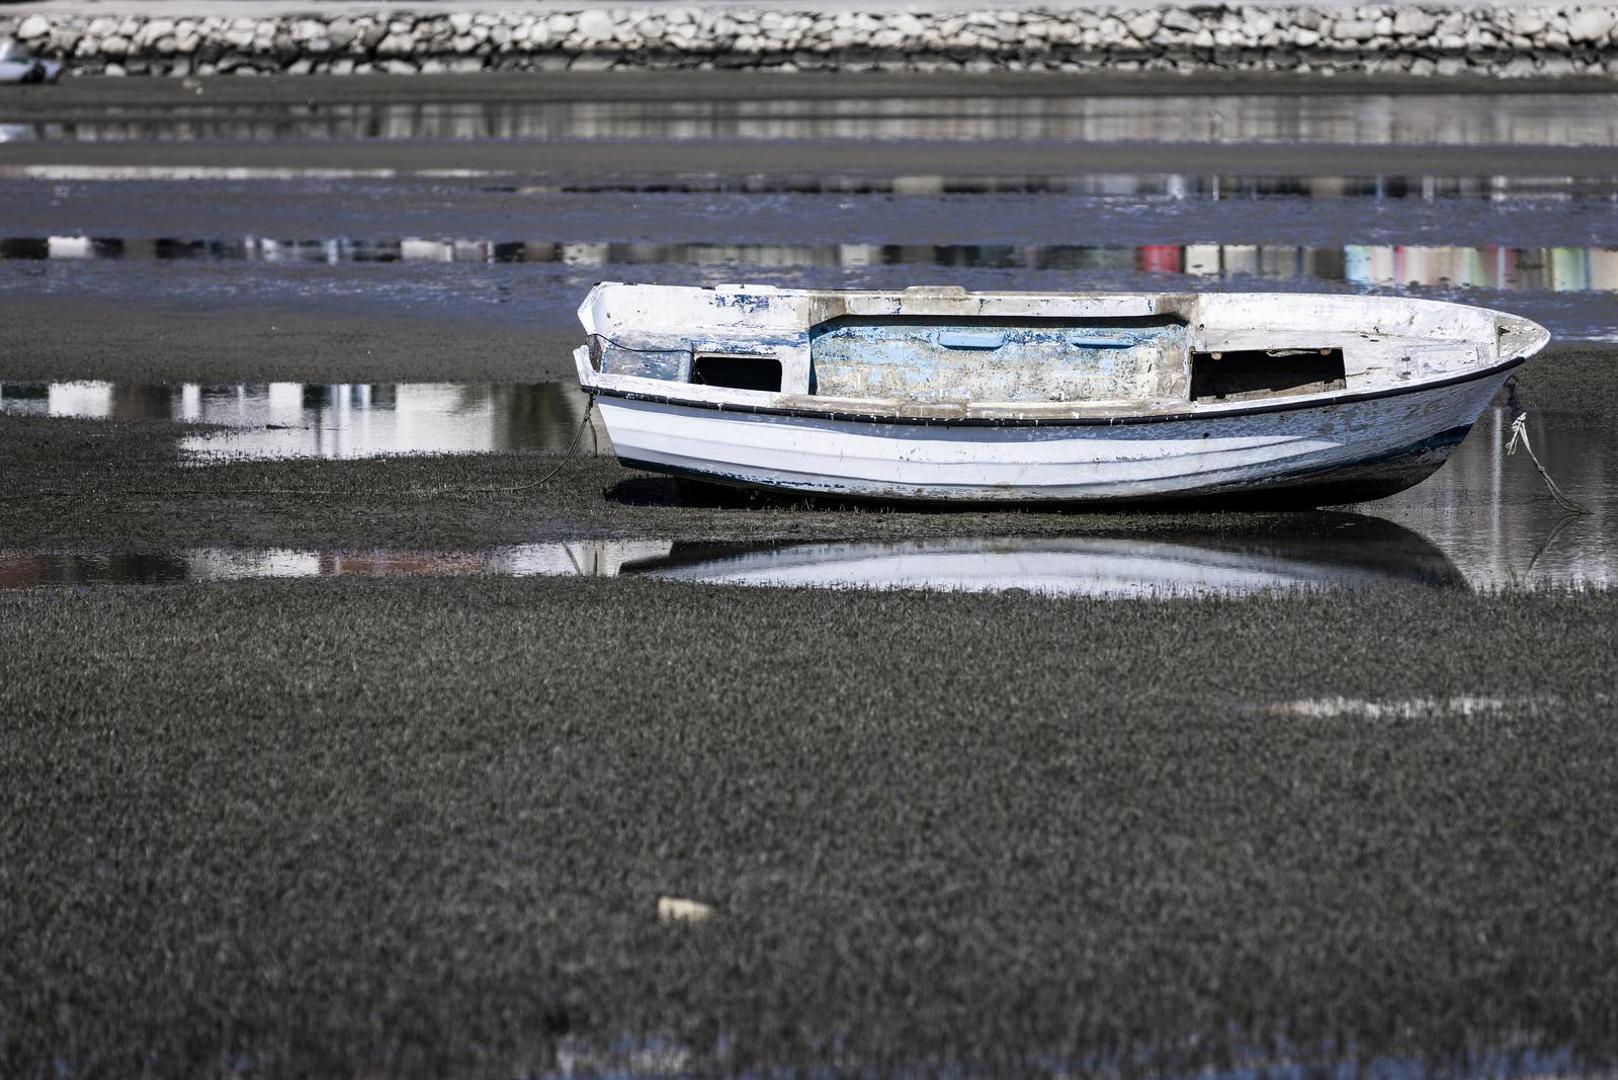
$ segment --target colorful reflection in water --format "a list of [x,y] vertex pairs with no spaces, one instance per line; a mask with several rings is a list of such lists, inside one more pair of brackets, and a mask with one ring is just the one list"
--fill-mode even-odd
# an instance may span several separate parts
[[1322,281],[1367,286],[1442,286],[1562,292],[1618,292],[1618,247],[1510,247],[1506,246],[1177,244],[1127,245],[681,243],[516,241],[417,238],[288,240],[253,237],[200,240],[165,238],[142,240],[61,236],[0,239],[0,260],[98,260],[340,264],[345,263],[542,264],[583,267],[661,266],[781,269],[914,267],[1047,271],[1133,271],[1228,280],[1252,277],[1274,281]]

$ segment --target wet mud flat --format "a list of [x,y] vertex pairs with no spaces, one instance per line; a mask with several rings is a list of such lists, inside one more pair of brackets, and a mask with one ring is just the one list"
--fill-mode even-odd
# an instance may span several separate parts
[[[59,1065],[72,1072],[514,1075],[576,1071],[704,1072],[827,1064],[854,1071],[1111,1069],[1135,1063],[1156,1073],[1352,1060],[1409,1072],[1608,1069],[1618,1053],[1615,858],[1606,825],[1618,811],[1618,737],[1613,726],[1618,615],[1612,594],[1491,597],[1394,590],[1323,599],[1107,603],[1014,597],[731,590],[641,581],[471,580],[190,585],[0,595],[0,849],[8,931],[0,940],[0,1062],[11,1076]],[[698,899],[716,912],[702,924],[660,923],[658,897]]]

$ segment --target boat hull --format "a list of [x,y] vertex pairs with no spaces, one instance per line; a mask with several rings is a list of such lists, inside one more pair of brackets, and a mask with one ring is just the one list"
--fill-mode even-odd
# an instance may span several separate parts
[[1290,407],[1277,403],[1217,416],[1139,417],[1127,421],[914,421],[710,407],[641,396],[602,393],[596,401],[617,455],[628,466],[709,481],[820,496],[982,503],[1115,503],[1247,498],[1325,505],[1382,497],[1416,484],[1442,465],[1510,374],[1506,366],[1455,382],[1350,399],[1314,400]]

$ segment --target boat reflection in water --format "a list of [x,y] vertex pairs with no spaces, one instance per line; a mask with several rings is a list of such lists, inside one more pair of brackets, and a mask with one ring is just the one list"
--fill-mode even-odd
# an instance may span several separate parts
[[1052,537],[1029,537],[745,546],[674,544],[667,556],[624,563],[622,573],[693,582],[757,586],[997,592],[1019,590],[1047,595],[1110,598],[1243,595],[1267,591],[1320,590],[1394,584],[1464,588],[1465,580],[1441,551],[1411,531],[1379,519],[1347,514],[1305,515],[1306,525],[1275,533],[1237,538],[1196,532]]
[[1242,595],[1270,591],[1313,591],[1394,584],[1465,588],[1465,580],[1443,554],[1416,534],[1386,521],[1350,514],[1306,514],[1279,530],[1248,536],[1188,531],[1171,533],[747,545],[695,544],[662,540],[583,540],[523,545],[478,552],[238,550],[206,549],[123,554],[0,552],[0,590],[47,586],[239,581],[264,578],[504,576],[639,577],[714,584],[841,589],[910,589],[983,592],[1016,590],[1046,595],[1115,598]]

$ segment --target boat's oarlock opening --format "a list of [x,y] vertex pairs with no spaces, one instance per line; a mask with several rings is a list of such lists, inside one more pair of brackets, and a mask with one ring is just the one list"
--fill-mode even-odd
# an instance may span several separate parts
[[1346,374],[1343,350],[1338,348],[1218,351],[1192,352],[1191,397],[1194,401],[1219,400],[1247,400],[1257,398],[1328,392],[1346,388]]
[[782,365],[778,358],[766,355],[706,353],[698,352],[692,356],[690,382],[698,384],[735,389],[779,393],[782,388]]

